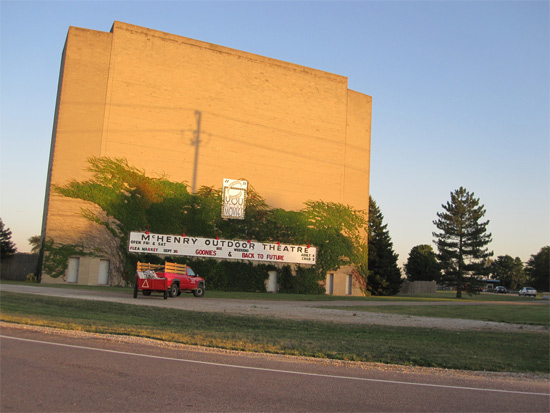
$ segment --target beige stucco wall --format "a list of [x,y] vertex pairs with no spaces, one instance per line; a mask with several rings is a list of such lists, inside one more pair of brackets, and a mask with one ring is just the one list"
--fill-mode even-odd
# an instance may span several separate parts
[[81,240],[82,236],[88,237],[91,232],[97,232],[101,228],[80,216],[80,210],[86,204],[81,201],[63,198],[53,192],[52,185],[63,185],[72,180],[83,180],[90,176],[86,170],[88,157],[101,156],[101,148],[108,76],[112,38],[112,34],[70,27],[63,54],[52,140],[45,211],[46,236],[58,242],[65,243],[75,243]]
[[[63,59],[53,139],[49,183],[59,185],[89,176],[86,170],[88,156],[102,156],[124,158],[151,176],[164,175],[171,180],[192,183],[195,151],[192,141],[197,127],[197,111],[201,112],[201,140],[196,180],[198,187],[204,185],[220,187],[223,178],[246,178],[271,206],[294,210],[301,209],[305,200],[320,200],[348,204],[368,211],[370,160],[371,97],[348,89],[346,77],[277,60],[124,23],[115,22],[110,33],[71,27],[68,33]],[[114,242],[103,228],[81,217],[81,208],[94,208],[84,202],[60,197],[48,191],[46,203],[46,237],[59,242]],[[120,270],[114,264],[112,274]]]
[[363,292],[360,285],[354,275],[353,266],[344,266],[335,271],[331,271],[326,275],[325,284],[325,291],[327,295],[344,296],[348,295],[353,296],[362,296]]
[[[87,257],[89,256],[79,257],[73,257],[78,259],[77,283],[83,285],[101,285],[99,281],[100,271],[100,263],[101,259],[97,257]],[[67,282],[69,275],[69,269],[66,269],[63,275],[56,278],[48,277],[46,282],[50,284],[63,284]]]

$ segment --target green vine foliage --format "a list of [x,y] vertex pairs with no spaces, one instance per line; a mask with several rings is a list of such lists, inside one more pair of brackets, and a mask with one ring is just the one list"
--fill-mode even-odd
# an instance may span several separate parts
[[[144,172],[132,166],[123,158],[89,158],[89,169],[93,178],[82,182],[73,181],[66,185],[53,188],[61,195],[94,203],[103,210],[108,220],[89,210],[84,210],[83,215],[88,219],[103,225],[119,240],[119,255],[123,261],[124,272],[123,279],[133,283],[136,261],[148,259],[161,261],[160,257],[148,257],[128,253],[127,248],[128,236],[131,231],[147,230],[162,234],[185,234],[194,236],[254,240],[261,242],[277,242],[293,244],[311,244],[318,248],[317,266],[309,269],[298,269],[296,277],[301,281],[294,281],[289,290],[314,293],[319,292],[319,282],[323,280],[327,271],[333,271],[344,265],[354,264],[357,276],[366,280],[367,247],[366,242],[367,213],[341,204],[318,201],[307,201],[302,211],[289,211],[271,208],[249,183],[245,218],[241,220],[225,220],[221,218],[222,190],[214,187],[202,187],[192,195],[186,182],[172,182],[163,176],[155,178],[146,176]],[[209,288],[228,290],[265,290],[264,282],[267,276],[267,266],[248,263],[170,257],[171,261],[193,262],[192,267],[206,275]],[[237,274],[229,278],[228,273]]]
[[50,277],[55,278],[62,277],[64,276],[68,266],[68,261],[70,257],[77,256],[102,256],[99,250],[91,251],[80,245],[66,244],[60,244],[54,243],[51,239],[44,242],[44,251],[46,252],[43,266],[44,270]]

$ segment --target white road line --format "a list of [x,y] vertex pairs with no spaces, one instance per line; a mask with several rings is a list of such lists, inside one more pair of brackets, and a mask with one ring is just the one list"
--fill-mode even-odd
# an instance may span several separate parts
[[508,390],[481,388],[457,386],[433,384],[409,382],[367,378],[332,375],[294,371],[254,367],[210,362],[191,360],[127,352],[114,350],[104,349],[82,346],[51,342],[1,335],[0,338],[9,339],[41,344],[102,352],[139,357],[181,362],[214,366],[221,367],[260,371],[277,373],[329,378],[370,382],[416,386],[441,388],[461,390],[488,392],[529,395],[534,396],[543,396],[550,397],[550,393],[542,393]]

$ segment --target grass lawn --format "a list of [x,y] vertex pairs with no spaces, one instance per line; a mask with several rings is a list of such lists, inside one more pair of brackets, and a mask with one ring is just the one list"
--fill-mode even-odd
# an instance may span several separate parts
[[396,306],[389,305],[379,306],[337,306],[323,307],[357,312],[358,311],[367,311],[381,313],[429,317],[465,319],[521,324],[550,326],[550,306],[546,303],[530,303],[525,305],[517,304],[484,304],[462,305],[441,305],[431,306],[427,305],[403,306],[404,305]]
[[138,336],[188,344],[239,350],[337,359],[471,370],[549,373],[550,368],[548,335],[543,333],[480,332],[449,331],[418,328],[346,325],[315,322],[283,320],[246,316],[233,316],[216,313],[205,313],[114,303],[41,296],[37,295],[2,292],[0,296],[0,319],[9,322],[47,326],[93,332]]
[[[450,291],[439,291],[433,294],[406,295],[358,297],[352,296],[316,295],[306,294],[296,294],[253,292],[233,292],[209,290],[207,285],[206,296],[210,298],[217,298],[249,300],[297,301],[373,301],[388,302],[395,301],[399,302],[416,301],[424,301],[429,302],[433,301],[474,302],[482,301],[509,302],[536,302],[533,298],[520,297],[516,295],[508,294],[479,294],[470,296],[464,292],[462,299],[456,299],[456,292]],[[2,280],[1,283],[19,285],[23,285],[39,287],[60,288],[77,289],[112,292],[129,295],[133,295],[133,289],[129,287],[94,286],[71,284],[44,284]]]

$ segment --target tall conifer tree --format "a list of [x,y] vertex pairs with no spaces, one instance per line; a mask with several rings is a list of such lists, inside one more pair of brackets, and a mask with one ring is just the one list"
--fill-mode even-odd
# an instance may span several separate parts
[[2,220],[0,217],[0,256],[4,257],[16,253],[17,249],[14,243],[11,238],[12,234],[11,230],[9,228],[5,228]]
[[369,274],[367,284],[367,290],[374,295],[393,295],[398,293],[402,282],[400,270],[397,265],[398,255],[394,251],[392,242],[387,228],[387,224],[383,223],[383,215],[380,210],[375,201],[370,196],[369,207],[368,248],[368,266]]
[[461,298],[464,285],[474,286],[478,275],[482,275],[488,268],[484,266],[483,260],[493,255],[486,247],[492,240],[491,234],[486,232],[489,221],[479,222],[486,214],[484,205],[480,205],[479,199],[474,197],[474,193],[469,193],[465,188],[461,187],[451,193],[451,201],[442,205],[444,212],[437,213],[438,220],[432,221],[441,232],[433,232],[434,240],[439,252],[438,257],[444,272],[444,279],[449,285],[456,286],[456,298]]

